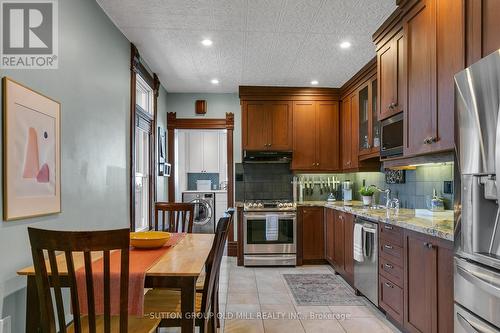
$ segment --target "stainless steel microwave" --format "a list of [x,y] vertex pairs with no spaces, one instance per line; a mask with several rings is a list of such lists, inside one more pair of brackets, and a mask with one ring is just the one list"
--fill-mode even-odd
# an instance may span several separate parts
[[381,124],[381,149],[380,154],[382,158],[386,158],[399,156],[403,155],[403,124],[404,118],[403,111],[382,121]]

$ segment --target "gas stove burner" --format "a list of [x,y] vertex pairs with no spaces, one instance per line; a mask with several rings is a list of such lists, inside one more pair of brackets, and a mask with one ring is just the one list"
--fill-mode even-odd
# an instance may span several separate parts
[[273,211],[280,210],[278,211],[285,210],[296,210],[296,205],[292,202],[288,200],[254,200],[250,201],[245,201],[244,206],[245,211],[254,210],[258,210]]

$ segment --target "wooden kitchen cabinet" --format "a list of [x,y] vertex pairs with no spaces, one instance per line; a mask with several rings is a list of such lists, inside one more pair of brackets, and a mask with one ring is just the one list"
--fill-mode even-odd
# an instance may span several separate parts
[[344,219],[344,270],[345,274],[344,277],[349,284],[354,285],[354,271],[353,244],[354,222],[354,215],[346,213],[343,213]]
[[404,32],[406,41],[407,101],[405,128],[405,141],[404,156],[418,155],[454,149],[454,74],[464,68],[464,51],[463,32],[464,22],[462,1],[422,0],[408,14],[404,21]]
[[325,208],[325,258],[330,265],[334,265],[335,259],[335,209]]
[[243,101],[243,149],[248,150],[260,151],[264,150],[281,151],[290,151],[292,148],[292,103],[289,101]]
[[448,332],[453,332],[453,248],[452,243],[427,235],[405,230],[404,243],[404,271],[405,275],[404,288],[404,327],[410,332],[428,333],[435,332],[441,333]]
[[359,132],[358,123],[358,93],[356,92],[344,98],[342,106],[341,121],[342,122],[341,135],[342,149],[341,147],[342,163],[342,169],[345,171],[355,169],[358,167],[358,130]]
[[374,76],[360,87],[357,92],[358,100],[358,152],[359,160],[362,160],[380,156],[380,122],[378,121],[377,104],[377,83],[376,76]]
[[310,171],[335,171],[339,169],[339,110],[338,102],[334,101],[296,101],[293,105],[293,155],[291,168],[295,170]]
[[500,13],[500,1],[496,0],[465,0],[465,20],[466,24],[465,28],[466,36],[466,64],[469,66],[486,56],[500,48],[500,25],[498,22],[498,13]]
[[334,268],[337,273],[342,274],[344,273],[344,262],[345,244],[344,240],[345,238],[344,229],[345,223],[345,219],[342,212],[336,211],[335,212],[334,239]]
[[295,102],[293,108],[293,135],[296,139],[294,141],[293,150],[292,169],[301,170],[312,170],[316,168],[316,105],[314,101],[305,101],[303,102]]
[[324,207],[299,207],[299,212],[298,217],[301,221],[302,231],[299,235],[302,239],[302,263],[310,263],[323,262],[325,253],[325,245],[324,234],[325,230],[324,223]]
[[378,101],[378,120],[382,120],[403,111],[405,87],[404,74],[405,59],[404,56],[404,35],[401,29],[377,51],[377,79],[379,100]]
[[[374,35],[374,40],[377,46],[378,69],[377,73],[379,100],[379,121],[400,112],[404,112],[404,157],[409,157],[452,150],[454,146],[454,86],[453,75],[465,67],[465,51],[466,39],[464,35],[466,21],[471,28],[470,35],[476,34],[473,40],[481,40],[477,35],[478,27],[474,30],[472,23],[463,13],[477,13],[481,1],[409,0],[402,0],[395,11]],[[472,47],[473,42],[467,41],[467,47]],[[499,5],[488,5],[494,7]]]
[[436,100],[437,91],[436,82],[437,70],[435,58],[436,52],[436,30],[435,10],[436,0],[426,0],[420,2],[408,15],[404,22],[404,32],[406,40],[407,66],[407,106],[405,111],[406,119],[405,123],[406,143],[404,150],[404,155],[415,155],[432,151],[431,141],[438,141],[435,134],[437,109]]

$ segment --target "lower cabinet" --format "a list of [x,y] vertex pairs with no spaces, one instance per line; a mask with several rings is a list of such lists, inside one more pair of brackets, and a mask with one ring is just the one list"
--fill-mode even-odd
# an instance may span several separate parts
[[410,231],[405,231],[404,242],[405,279],[404,296],[404,327],[410,332],[416,332],[427,333],[436,332],[440,333],[453,332],[453,248],[451,242]]
[[302,246],[299,245],[302,251],[301,260],[300,257],[300,249],[299,252],[299,257],[298,264],[305,263],[312,263],[324,261],[325,257],[325,246],[324,234],[325,230],[324,223],[324,207],[299,207],[298,212],[298,229],[297,233],[301,239]]
[[417,333],[453,333],[453,244],[448,241],[380,222],[379,227],[379,305],[394,322],[406,332]]
[[354,215],[342,212],[329,208],[325,208],[325,259],[334,267],[335,271],[341,275],[349,284],[353,285],[354,279],[353,239]]
[[325,258],[329,264],[334,265],[335,249],[335,210],[326,208],[324,213],[325,219]]
[[352,285],[354,284],[354,273],[353,244],[354,222],[354,215],[346,213],[343,213],[344,217],[344,269],[345,273],[344,277],[349,284]]

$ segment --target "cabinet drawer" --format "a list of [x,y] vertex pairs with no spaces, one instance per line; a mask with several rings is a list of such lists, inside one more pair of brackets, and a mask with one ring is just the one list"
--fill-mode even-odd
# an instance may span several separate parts
[[403,245],[403,234],[402,229],[396,226],[384,223],[379,223],[379,229],[380,237],[398,246],[402,247]]
[[403,289],[399,287],[395,284],[382,276],[380,276],[379,281],[379,286],[380,304],[381,308],[385,310],[388,315],[401,324],[403,323]]
[[399,265],[395,264],[387,259],[383,257],[379,257],[379,273],[385,278],[389,280],[395,284],[399,287],[403,288],[403,270]]
[[402,266],[403,266],[403,248],[391,242],[384,239],[380,239],[380,255],[385,258],[386,258],[397,265]]

